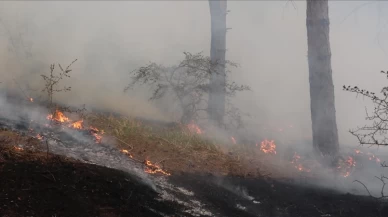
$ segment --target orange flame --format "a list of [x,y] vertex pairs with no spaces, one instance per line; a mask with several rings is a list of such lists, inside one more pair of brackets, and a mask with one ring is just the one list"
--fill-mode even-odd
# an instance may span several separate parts
[[164,175],[168,175],[167,176],[171,175],[171,174],[167,172],[160,168],[161,167],[157,165],[152,163],[148,160],[144,160],[146,161],[144,162],[147,167],[145,170],[146,174],[147,173],[153,174],[160,173]]
[[366,154],[370,156],[369,157],[368,159],[371,161],[376,161],[376,163],[380,163],[382,161],[380,159],[373,154],[371,153]]
[[122,149],[121,152],[125,154],[131,158],[133,158],[133,157],[129,152],[128,150],[124,149]]
[[364,153],[363,152],[357,149],[355,149],[355,153],[358,154]]
[[80,121],[77,121],[69,125],[71,127],[77,129],[82,129],[83,127],[83,120],[78,120]]
[[[373,154],[369,152],[365,154],[367,155],[369,160],[371,161],[375,161],[376,163],[380,163],[381,161],[380,159]],[[364,154],[363,152],[357,149],[355,149],[355,153],[358,154]]]
[[14,146],[14,149],[18,151],[23,151],[24,149],[20,147]]
[[37,134],[36,137],[37,139],[42,140],[44,138],[39,134]]
[[94,127],[90,127],[90,130],[92,134],[95,138],[95,142],[97,143],[101,143],[102,138],[102,134],[104,134],[104,131],[101,131]]
[[231,139],[233,143],[233,144],[237,144],[236,139],[233,137],[231,137]]
[[341,162],[340,163],[337,167],[337,168],[342,175],[344,177],[348,177],[351,173],[353,169],[356,165],[356,162],[353,157],[348,156],[346,160]]
[[311,172],[311,169],[306,167],[301,163],[300,162],[301,156],[299,155],[295,152],[293,158],[291,162],[298,171],[305,172]]
[[267,154],[276,154],[276,143],[275,145],[274,140],[268,141],[270,140],[265,140],[263,141],[262,141],[260,146],[260,150]]
[[31,102],[34,102],[34,99],[33,98],[29,98],[30,103]]
[[69,119],[69,118],[64,115],[61,111],[57,110],[56,110],[54,114],[55,115],[49,114],[47,117],[47,119],[52,120],[54,120],[62,123],[71,121]]
[[196,124],[193,122],[187,125],[188,130],[192,133],[201,134],[203,133],[202,129]]

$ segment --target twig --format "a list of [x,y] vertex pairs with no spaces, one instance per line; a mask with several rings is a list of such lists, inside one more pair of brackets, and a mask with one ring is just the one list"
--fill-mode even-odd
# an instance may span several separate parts
[[25,97],[25,98],[29,100],[31,97],[27,96],[24,91],[21,87],[19,83],[13,78],[13,80],[20,90]]
[[122,143],[125,144],[131,148],[131,149],[127,151],[131,151],[134,147],[131,145],[123,141],[117,137],[116,136],[112,136]]
[[388,178],[384,176],[379,177],[375,176],[376,178],[380,180],[383,184],[381,191],[381,195],[380,197],[376,197],[372,195],[371,194],[369,190],[368,189],[365,184],[364,185],[361,181],[357,180],[356,180],[352,182],[357,182],[361,184],[366,190],[368,192],[369,196],[375,199],[379,199],[388,198],[388,195],[384,195],[384,193],[386,182],[383,180],[386,179],[388,180]]
[[361,181],[357,180],[354,180],[353,183],[355,182],[359,183],[365,188],[369,195],[370,196],[374,198],[376,197],[372,196],[368,189],[365,185],[365,183],[364,185]]

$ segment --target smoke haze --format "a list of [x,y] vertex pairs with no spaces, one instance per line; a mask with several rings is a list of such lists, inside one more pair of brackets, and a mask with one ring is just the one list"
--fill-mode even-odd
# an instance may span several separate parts
[[[86,104],[88,106],[107,109],[134,116],[145,116],[160,119],[171,120],[173,116],[164,106],[159,107],[147,100],[150,94],[145,88],[123,93],[123,89],[130,81],[129,72],[151,61],[167,65],[175,64],[183,58],[182,51],[201,52],[209,56],[210,44],[210,19],[208,1],[126,1],[114,2],[92,1],[83,2],[69,1],[41,2],[37,1],[25,2],[21,1],[7,2],[1,1],[0,14],[0,45],[2,84],[16,89],[14,79],[24,88],[33,89],[29,93],[38,95],[42,86],[40,74],[48,73],[50,64],[59,63],[65,66],[77,58],[71,77],[66,84],[72,85],[72,92],[57,96],[62,102],[72,105]],[[240,83],[250,85],[253,91],[239,94],[235,100],[242,110],[252,115],[247,124],[253,132],[261,127],[281,128],[292,125],[292,132],[286,135],[291,139],[299,140],[311,138],[311,129],[307,56],[307,45],[304,1],[228,1],[228,8],[231,12],[227,15],[227,24],[231,29],[227,34],[227,59],[239,63],[241,67],[234,71],[233,79]],[[334,79],[338,129],[341,145],[357,146],[357,140],[348,133],[348,129],[365,124],[365,106],[371,106],[370,102],[342,90],[342,85],[355,85],[377,92],[388,82],[379,72],[388,68],[386,61],[388,48],[386,39],[388,18],[381,11],[388,6],[388,2],[374,2],[350,1],[338,2],[330,1],[332,65]]]

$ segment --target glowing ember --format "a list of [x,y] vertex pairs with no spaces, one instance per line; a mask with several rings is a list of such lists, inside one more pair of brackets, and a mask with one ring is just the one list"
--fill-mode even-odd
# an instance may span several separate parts
[[231,137],[231,139],[233,143],[233,144],[237,144],[237,143],[234,137]]
[[170,173],[166,172],[157,165],[156,164],[152,164],[149,160],[145,160],[145,162],[144,162],[147,167],[145,170],[146,173],[154,174],[159,173],[163,174],[168,176],[171,175]]
[[[373,154],[369,152],[365,154],[367,155],[369,160],[371,161],[375,161],[376,163],[380,163],[381,161],[380,159]],[[357,149],[354,150],[356,154],[364,154],[363,152]]]
[[44,138],[39,134],[37,134],[36,137],[37,139],[42,140]]
[[270,140],[265,140],[263,141],[262,141],[260,146],[260,150],[267,154],[276,154],[276,143],[275,145],[274,140],[268,141]]
[[305,172],[311,172],[311,169],[306,167],[300,162],[301,158],[302,157],[295,152],[293,158],[291,162],[298,171]]
[[363,152],[357,149],[355,149],[355,153],[358,154],[363,153]]
[[82,123],[83,125],[83,120],[81,120],[76,122],[75,122],[69,125],[71,127],[77,129],[82,129],[83,127]]
[[24,149],[20,147],[14,146],[14,149],[18,151],[23,151]]
[[371,153],[366,154],[370,157],[367,158],[371,161],[376,161],[374,162],[379,163],[382,161],[380,159],[373,154]]
[[337,169],[341,174],[344,177],[348,177],[353,171],[353,169],[356,165],[356,163],[353,157],[348,156],[347,158],[343,160],[341,159],[337,167]]
[[191,133],[202,134],[203,132],[201,128],[196,124],[193,122],[189,124],[188,123],[187,127]]

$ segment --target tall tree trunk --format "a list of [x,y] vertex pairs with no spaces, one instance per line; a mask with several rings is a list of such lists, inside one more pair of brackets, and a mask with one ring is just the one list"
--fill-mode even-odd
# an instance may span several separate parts
[[339,147],[337,126],[336,122],[334,90],[331,65],[331,55],[329,35],[329,29],[328,0],[307,0],[307,17],[306,21],[307,29],[308,51],[309,78],[310,86],[311,114],[313,138],[313,146],[318,153],[323,156],[334,156],[338,153]]
[[227,0],[209,0],[209,4],[211,17],[211,46],[210,55],[212,64],[210,84],[210,89],[208,105],[208,114],[210,121],[219,124],[223,123],[223,119],[225,112],[225,85],[226,81],[225,72],[225,64],[226,42],[226,24],[227,4]]

